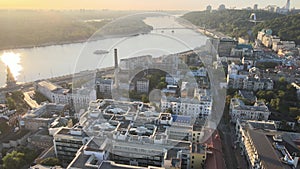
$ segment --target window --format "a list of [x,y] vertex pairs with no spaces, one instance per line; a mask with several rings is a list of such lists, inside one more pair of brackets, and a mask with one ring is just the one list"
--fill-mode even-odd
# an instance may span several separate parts
[[194,156],[192,156],[192,159],[194,159]]

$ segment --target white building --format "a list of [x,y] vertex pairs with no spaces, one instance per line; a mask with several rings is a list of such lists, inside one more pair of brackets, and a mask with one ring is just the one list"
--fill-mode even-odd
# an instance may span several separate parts
[[96,86],[99,93],[105,95],[111,95],[113,84],[113,80],[111,79],[96,79]]
[[212,103],[211,98],[207,98],[202,100],[185,98],[184,98],[165,97],[161,99],[161,110],[164,111],[171,109],[173,113],[177,114],[186,115],[190,116],[194,118],[199,117],[199,116],[204,117],[208,116],[211,112]]
[[136,81],[136,91],[139,93],[148,93],[149,91],[149,80],[147,79],[140,79]]
[[243,101],[236,98],[232,98],[230,104],[230,112],[231,120],[236,123],[237,119],[244,120],[268,120],[269,116],[271,113],[268,109],[264,102],[260,101],[255,103],[254,106],[245,105]]
[[84,106],[88,105],[91,100],[95,100],[96,98],[96,93],[94,89],[91,90],[86,88],[75,89],[69,90],[71,89],[65,89],[60,86],[59,86],[47,81],[42,81],[35,84],[36,91],[37,91],[44,95],[46,97],[52,102],[54,103],[67,104],[73,104],[77,106]]

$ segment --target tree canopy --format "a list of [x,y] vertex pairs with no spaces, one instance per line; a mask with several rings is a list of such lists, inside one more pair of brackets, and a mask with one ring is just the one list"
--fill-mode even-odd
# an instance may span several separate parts
[[207,11],[191,12],[184,15],[183,17],[195,25],[206,28],[207,29],[215,29],[220,32],[222,32],[230,36],[235,37],[246,37],[250,38],[251,36],[252,29],[255,27],[255,23],[251,22],[250,21],[250,15],[255,12],[257,20],[262,21],[272,20],[279,17],[283,16],[283,15],[262,10],[224,10],[222,11],[213,11],[211,12]]
[[11,169],[16,168],[14,169],[20,168],[26,164],[25,158],[25,154],[20,152],[15,151],[11,151],[13,152],[9,153],[4,157],[3,158],[3,167],[6,169]]

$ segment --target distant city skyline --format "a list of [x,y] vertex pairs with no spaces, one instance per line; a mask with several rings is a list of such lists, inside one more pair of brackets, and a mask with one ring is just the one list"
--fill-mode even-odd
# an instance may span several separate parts
[[[209,5],[211,5],[213,9],[218,9],[219,5],[224,4],[228,8],[244,8],[249,7],[253,8],[254,4],[258,4],[258,9],[263,8],[269,5],[275,5],[280,7],[284,7],[286,3],[286,0],[277,0],[275,3],[274,0],[266,0],[262,1],[260,0],[244,1],[242,2],[234,0],[212,0],[214,1],[208,0],[158,0],[124,0],[120,1],[116,0],[90,0],[86,1],[80,0],[28,0],[0,0],[0,9],[57,9],[100,9],[123,10],[204,10]],[[300,9],[300,0],[291,0],[291,8],[295,8]]]

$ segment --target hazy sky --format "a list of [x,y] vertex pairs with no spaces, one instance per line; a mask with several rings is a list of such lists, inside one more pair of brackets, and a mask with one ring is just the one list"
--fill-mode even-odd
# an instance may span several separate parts
[[[180,10],[201,10],[205,9],[207,5],[212,5],[213,9],[217,8],[221,4],[225,4],[227,8],[234,7],[240,8],[249,7],[253,7],[254,4],[258,4],[258,8],[262,8],[268,5],[276,5],[282,7],[286,4],[286,0],[229,0],[0,0],[0,8],[6,8],[29,9],[102,9],[125,10],[171,10],[175,9]],[[291,7],[300,8],[300,0],[291,0]]]

